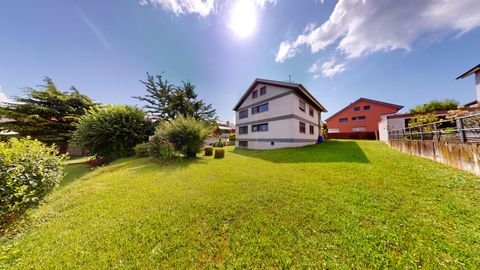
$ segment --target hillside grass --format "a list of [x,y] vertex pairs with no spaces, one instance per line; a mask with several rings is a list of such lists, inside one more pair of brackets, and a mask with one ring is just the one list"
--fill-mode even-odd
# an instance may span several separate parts
[[378,142],[368,141],[329,141],[322,144],[302,148],[259,151],[228,148],[224,159],[202,157],[195,160],[163,165],[151,159],[124,159],[79,177],[52,194],[44,205],[32,212],[33,225],[12,239],[3,239],[0,243],[0,267],[12,269],[76,269],[239,268],[409,268],[477,268],[480,264],[480,181],[475,176],[431,161],[397,152]]

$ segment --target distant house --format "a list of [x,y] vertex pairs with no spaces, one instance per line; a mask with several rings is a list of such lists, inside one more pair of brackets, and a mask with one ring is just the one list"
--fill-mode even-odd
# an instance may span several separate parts
[[255,79],[235,106],[234,110],[236,113],[236,147],[259,149],[267,149],[302,146],[316,143],[319,135],[320,129],[321,113],[327,111],[316,98],[301,84],[262,79]]
[[467,108],[480,108],[480,64],[478,64],[455,79],[463,79],[470,76],[471,75],[475,75],[476,95],[476,100],[475,100],[464,105]]
[[[13,101],[6,96],[1,87],[0,88],[0,106],[4,106],[9,103],[14,103],[14,101]],[[16,132],[4,130],[2,131],[0,131],[0,136],[8,136],[17,134]],[[0,123],[4,123],[13,121],[13,120],[5,118],[0,115]]]
[[383,115],[389,115],[394,114],[404,107],[403,106],[385,102],[364,98],[360,98],[353,102],[333,115],[326,119],[328,130],[328,138],[337,138],[344,139],[348,138],[357,139],[378,139],[378,125]]

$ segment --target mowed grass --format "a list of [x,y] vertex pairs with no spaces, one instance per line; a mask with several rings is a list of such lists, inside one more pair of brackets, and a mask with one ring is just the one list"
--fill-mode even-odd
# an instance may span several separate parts
[[33,212],[35,224],[14,239],[1,242],[0,265],[6,268],[82,269],[233,268],[335,268],[343,269],[362,268],[478,268],[480,263],[480,186],[478,177],[428,160],[400,153],[378,142],[366,141],[329,141],[323,144],[301,148],[266,151],[241,150],[229,148],[224,159],[200,158],[194,161],[163,165],[149,159],[126,159],[93,171],[53,193],[45,204]]

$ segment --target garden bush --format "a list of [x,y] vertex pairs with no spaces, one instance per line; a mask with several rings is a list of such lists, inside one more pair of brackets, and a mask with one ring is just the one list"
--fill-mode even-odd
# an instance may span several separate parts
[[187,158],[191,158],[196,157],[196,154],[199,153],[205,140],[212,130],[206,122],[202,120],[198,120],[192,117],[187,117],[181,116],[169,122],[160,123],[160,124],[157,128],[155,135],[166,139],[174,145],[175,149],[182,153]]
[[221,138],[219,138],[218,142],[213,145],[216,147],[224,147],[224,144]]
[[205,156],[212,156],[213,154],[213,147],[208,147],[210,146],[204,148]]
[[134,148],[135,156],[138,157],[148,157],[149,155],[149,150],[150,144],[148,143],[143,143],[136,145]]
[[218,159],[220,158],[224,158],[225,152],[225,150],[223,149],[217,149],[219,148],[215,149],[214,158]]
[[162,137],[159,135],[154,135],[150,141],[148,143],[148,154],[153,157],[154,157],[163,161],[169,161],[175,159],[176,155],[176,153],[174,145],[166,139]]
[[53,190],[60,182],[63,178],[64,174],[64,168],[62,163],[65,159],[65,155],[59,155],[54,146],[47,146],[37,140],[13,138],[6,142],[0,142],[0,232],[4,229],[27,210],[37,206],[47,194]]
[[81,117],[76,125],[77,129],[74,134],[74,141],[79,146],[88,148],[93,155],[106,159],[109,162],[118,158],[130,156],[134,154],[133,148],[138,144],[146,141],[152,130],[152,123],[145,119],[145,112],[135,107],[124,105],[107,105],[107,106],[91,108],[86,114]]
[[87,164],[89,168],[94,168],[105,165],[107,162],[108,161],[104,158],[97,156],[95,156],[87,161]]

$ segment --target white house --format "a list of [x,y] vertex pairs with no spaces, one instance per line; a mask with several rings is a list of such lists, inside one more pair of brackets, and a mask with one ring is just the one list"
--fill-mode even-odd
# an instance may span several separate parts
[[262,79],[256,79],[246,91],[234,108],[236,115],[236,147],[256,149],[268,149],[288,147],[297,147],[316,143],[320,132],[321,113],[327,111],[302,84]]
[[455,79],[463,79],[472,75],[475,75],[475,82],[476,96],[476,100],[468,103],[464,105],[465,107],[469,108],[476,108],[480,107],[480,64],[478,64]]

